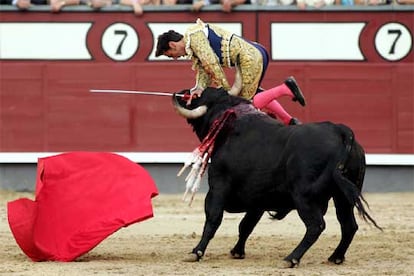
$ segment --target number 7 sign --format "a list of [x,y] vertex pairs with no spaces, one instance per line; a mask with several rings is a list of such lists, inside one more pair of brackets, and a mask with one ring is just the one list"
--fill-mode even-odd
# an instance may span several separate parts
[[102,36],[102,43],[103,50],[108,57],[114,60],[119,61],[124,61],[128,60],[133,57],[137,50],[139,41],[138,36],[134,28],[127,24],[123,23],[116,23],[109,26],[104,32]]
[[408,28],[400,23],[387,23],[380,27],[376,34],[375,39],[375,46],[377,51],[380,56],[387,60],[392,61],[397,61],[402,59],[407,56],[412,49],[413,38]]

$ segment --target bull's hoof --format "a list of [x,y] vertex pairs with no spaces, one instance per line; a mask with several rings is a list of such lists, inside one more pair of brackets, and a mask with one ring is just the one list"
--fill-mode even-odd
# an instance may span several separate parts
[[280,266],[282,268],[297,268],[299,265],[299,260],[296,259],[288,260],[284,259]]
[[183,260],[185,262],[196,262],[200,261],[201,257],[202,257],[202,253],[200,251],[200,254],[193,253],[189,253]]
[[332,257],[328,258],[328,261],[334,264],[338,265],[343,263],[345,259],[343,256],[343,258],[339,258]]
[[238,253],[233,250],[232,249],[230,253],[231,255],[234,259],[243,259],[245,258],[245,254],[243,253]]

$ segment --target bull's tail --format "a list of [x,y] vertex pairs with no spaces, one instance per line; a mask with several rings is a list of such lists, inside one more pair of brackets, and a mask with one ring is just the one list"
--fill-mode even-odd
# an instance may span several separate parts
[[[344,125],[339,124],[338,126],[341,132],[342,140],[344,144],[343,150],[341,153],[339,162],[337,164],[333,174],[334,179],[339,189],[345,196],[349,203],[356,207],[358,211],[358,215],[365,221],[373,224],[377,229],[383,230],[367,212],[366,208],[370,208],[368,204],[361,193],[362,189],[362,183],[353,183],[350,179],[345,176],[347,168],[351,161],[354,162],[359,162],[358,169],[358,179],[354,181],[363,181],[365,169],[365,158],[363,153],[355,156],[351,156],[351,151],[358,146],[355,140],[353,131]],[[351,160],[349,159],[357,156],[359,160]]]

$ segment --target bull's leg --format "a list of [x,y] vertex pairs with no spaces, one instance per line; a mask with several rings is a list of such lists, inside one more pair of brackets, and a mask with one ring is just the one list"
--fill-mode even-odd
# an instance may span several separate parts
[[232,250],[230,252],[233,257],[239,259],[243,259],[245,256],[245,245],[247,240],[249,236],[252,232],[254,228],[257,224],[261,218],[264,212],[265,211],[258,210],[256,211],[248,211],[245,215],[241,221],[239,225],[239,238],[236,244]]
[[201,259],[204,254],[209,242],[214,236],[216,232],[222,221],[224,209],[224,203],[223,196],[219,194],[213,194],[210,190],[207,194],[205,200],[205,211],[206,219],[201,239],[197,246],[193,249],[191,254],[184,261],[197,261]]
[[334,197],[334,201],[336,209],[337,218],[341,226],[341,240],[338,246],[333,253],[328,259],[331,263],[332,262],[336,264],[341,264],[345,259],[345,254],[348,248],[352,241],[355,234],[358,229],[358,227],[353,211],[353,206],[342,196],[338,197]]
[[297,210],[300,217],[304,223],[306,227],[306,232],[304,237],[297,247],[284,259],[287,263],[287,267],[294,267],[298,266],[302,257],[306,252],[316,241],[325,228],[326,225],[323,216],[326,212],[327,204],[321,208],[321,206],[314,206],[306,205],[302,202]]

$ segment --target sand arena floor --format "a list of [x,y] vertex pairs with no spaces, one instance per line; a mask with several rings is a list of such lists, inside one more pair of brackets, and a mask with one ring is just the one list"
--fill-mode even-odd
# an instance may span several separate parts
[[328,263],[327,259],[339,242],[340,232],[332,204],[325,216],[327,227],[317,242],[303,257],[299,268],[291,269],[281,269],[281,261],[302,239],[305,229],[296,212],[291,212],[283,221],[271,221],[266,214],[259,223],[246,245],[246,257],[243,261],[229,258],[229,252],[237,240],[237,228],[242,215],[225,213],[224,220],[215,237],[210,243],[205,256],[200,263],[187,263],[182,261],[186,255],[199,241],[204,221],[203,205],[204,195],[198,193],[192,207],[181,201],[181,195],[168,195],[162,194],[153,199],[154,217],[146,221],[123,228],[105,240],[95,248],[75,261],[67,263],[57,262],[32,262],[18,247],[10,231],[7,219],[6,202],[22,197],[33,198],[33,194],[0,191],[0,275],[165,275],[302,275],[306,276],[327,275],[414,275],[414,193],[398,193],[364,194],[370,205],[370,213],[385,230],[382,232],[358,218],[359,229],[347,253],[345,264],[335,265]]

